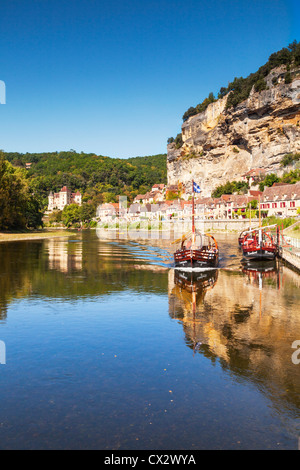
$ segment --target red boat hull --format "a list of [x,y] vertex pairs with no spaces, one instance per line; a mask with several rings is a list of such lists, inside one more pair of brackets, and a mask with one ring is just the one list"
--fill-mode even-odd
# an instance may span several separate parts
[[215,252],[211,250],[208,251],[204,249],[199,250],[179,250],[175,252],[174,257],[175,263],[175,267],[186,268],[198,268],[213,267],[217,267],[219,260],[219,256],[218,252]]
[[247,249],[243,248],[243,255],[245,259],[252,260],[273,260],[276,258],[277,252],[277,247],[265,247],[267,248],[261,247],[263,248],[252,248]]

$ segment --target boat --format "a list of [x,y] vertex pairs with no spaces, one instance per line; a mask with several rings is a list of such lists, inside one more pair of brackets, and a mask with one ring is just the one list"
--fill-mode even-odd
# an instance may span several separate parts
[[174,253],[175,268],[217,268],[219,261],[219,250],[217,242],[213,236],[209,234],[201,232],[195,229],[195,200],[194,202],[195,184],[193,180],[192,211],[192,230],[182,237],[174,242],[175,243],[180,242],[181,244],[179,249]]
[[196,230],[195,230],[182,237],[180,247],[174,254],[175,267],[180,268],[217,268],[219,261],[219,251],[217,242],[213,236],[205,233],[203,234]]
[[[279,228],[274,225],[273,226],[256,228],[248,231],[244,237],[241,245],[243,253],[243,257],[245,260],[256,261],[268,261],[273,260],[277,257],[279,250]],[[276,227],[276,235],[271,231]]]

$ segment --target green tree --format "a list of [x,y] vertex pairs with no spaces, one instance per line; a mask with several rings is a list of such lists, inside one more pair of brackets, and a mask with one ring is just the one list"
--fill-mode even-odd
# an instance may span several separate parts
[[14,230],[30,228],[36,228],[42,225],[42,214],[40,208],[40,202],[38,198],[31,193],[26,179],[24,170],[12,166],[9,162],[5,160],[3,153],[0,153],[0,230]]
[[292,76],[290,72],[288,71],[285,75],[285,84],[290,84],[292,81]]
[[264,180],[260,183],[259,187],[260,191],[263,191],[265,186],[272,187],[274,183],[280,182],[280,181],[279,177],[275,174],[271,173],[273,174],[268,174]]
[[81,208],[81,221],[87,223],[85,222],[90,222],[96,215],[96,208],[94,204],[92,203],[84,203]]
[[247,209],[249,209],[251,207],[252,210],[254,210],[258,208],[258,202],[257,200],[253,200],[247,204]]
[[79,224],[81,221],[81,207],[76,204],[72,204],[70,205],[65,207],[62,212],[62,220],[65,226],[69,227],[75,224]]

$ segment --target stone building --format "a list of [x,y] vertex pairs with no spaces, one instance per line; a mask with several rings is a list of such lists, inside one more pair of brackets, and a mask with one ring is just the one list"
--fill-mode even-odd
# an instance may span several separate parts
[[300,182],[293,184],[288,184],[276,183],[271,187],[266,187],[263,193],[261,200],[261,209],[267,212],[268,216],[282,216],[289,217],[296,216],[297,212],[300,207]]
[[65,185],[60,191],[59,193],[54,193],[51,191],[48,197],[48,211],[51,212],[54,210],[63,210],[65,206],[72,204],[78,204],[80,207],[82,203],[82,196],[80,192],[72,193]]

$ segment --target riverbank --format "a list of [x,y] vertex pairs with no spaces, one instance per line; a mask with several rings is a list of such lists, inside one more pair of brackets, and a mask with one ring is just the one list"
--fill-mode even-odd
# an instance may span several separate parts
[[[143,238],[145,233],[148,234],[147,238],[151,238],[153,233],[173,233],[177,236],[191,230],[191,220],[179,220],[175,219],[163,221],[150,221],[144,220],[130,221],[117,219],[112,221],[99,223],[95,230],[110,233],[123,233],[134,234],[135,238],[139,233]],[[248,229],[250,225],[258,227],[259,219],[237,219],[208,219],[202,220],[196,219],[195,224],[196,229],[202,232],[221,233],[239,233],[244,230]]]
[[282,250],[281,258],[291,267],[299,272],[300,272],[300,250],[292,246],[288,246],[290,247],[284,247]]
[[0,232],[0,242],[8,242],[23,241],[40,240],[53,238],[64,237],[68,237],[72,235],[72,232],[65,230],[57,230],[53,231],[41,230],[42,231],[26,232]]

